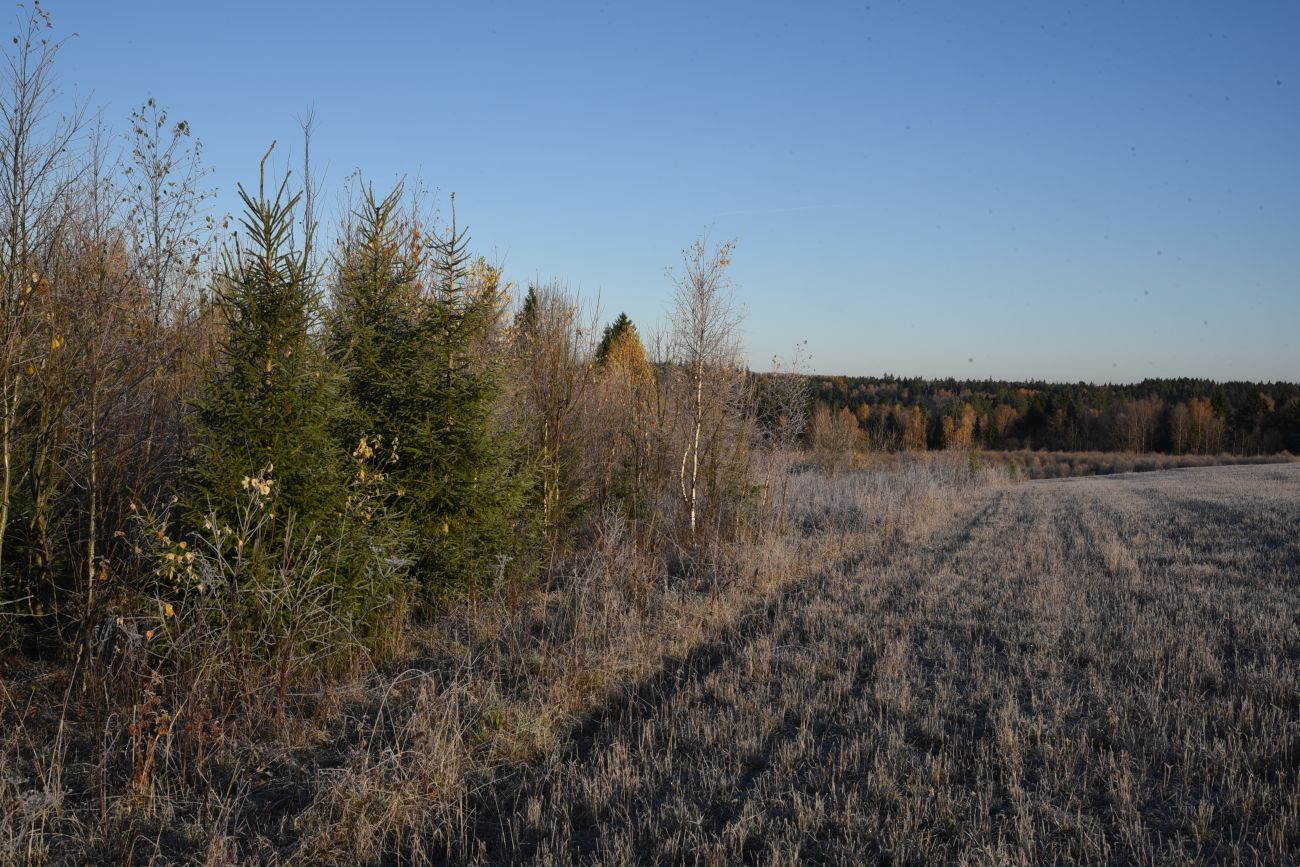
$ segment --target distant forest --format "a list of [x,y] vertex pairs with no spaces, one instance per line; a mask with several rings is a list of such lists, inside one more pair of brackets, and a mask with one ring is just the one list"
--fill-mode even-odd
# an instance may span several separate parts
[[810,377],[815,405],[809,437],[852,434],[872,449],[895,451],[947,448],[1030,449],[1073,451],[1269,454],[1285,451],[1300,453],[1300,383],[1218,382],[1194,378],[1150,379],[1131,385],[1106,385],[881,377],[815,376]]

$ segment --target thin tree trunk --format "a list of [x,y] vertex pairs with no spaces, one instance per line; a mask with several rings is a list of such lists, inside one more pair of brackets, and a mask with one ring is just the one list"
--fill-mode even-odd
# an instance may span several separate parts
[[[21,377],[17,374],[10,380],[7,376],[5,383],[5,404],[3,410],[3,440],[2,445],[3,479],[0,483],[0,575],[3,575],[4,553],[4,546],[10,516],[13,482],[13,467],[12,463],[13,449],[12,439],[14,423],[20,395]],[[9,394],[12,381],[12,395]]]
[[695,534],[697,518],[697,498],[699,466],[700,441],[702,426],[702,395],[703,373],[702,368],[697,371],[696,384],[696,398],[692,452],[691,494],[690,509],[690,528],[693,539]]
[[97,450],[96,391],[92,385],[90,404],[89,483],[87,562],[87,579],[86,604],[87,616],[94,603],[95,583],[95,564],[96,554],[98,493]]

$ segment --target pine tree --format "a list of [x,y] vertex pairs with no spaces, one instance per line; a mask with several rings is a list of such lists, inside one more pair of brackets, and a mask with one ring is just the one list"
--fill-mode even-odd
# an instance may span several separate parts
[[337,378],[315,335],[320,316],[320,299],[316,281],[309,268],[309,242],[296,250],[293,237],[294,211],[300,196],[286,194],[287,180],[269,200],[262,182],[255,198],[240,186],[239,192],[245,208],[242,239],[237,239],[217,285],[217,303],[228,328],[215,369],[209,372],[197,404],[197,451],[191,475],[191,516],[199,520],[211,511],[228,518],[246,496],[247,478],[267,474],[274,488],[281,525],[291,512],[299,526],[314,526],[338,514],[347,495],[342,456],[335,443],[333,428],[340,396]]

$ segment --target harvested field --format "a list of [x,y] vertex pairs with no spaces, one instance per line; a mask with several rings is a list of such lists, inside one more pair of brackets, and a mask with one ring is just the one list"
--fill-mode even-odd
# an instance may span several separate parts
[[847,553],[820,575],[793,585],[725,635],[610,703],[549,758],[480,790],[473,806],[480,859],[497,863],[1088,863],[1293,863],[1300,844],[1300,465],[1211,468],[1042,482],[985,489],[954,516],[942,516],[917,537]]
[[1226,465],[1251,465],[1296,462],[1297,457],[1287,452],[1247,456],[1231,454],[1191,454],[1179,455],[1155,453],[1036,451],[1029,450],[980,452],[979,459],[1029,479],[1041,479],[1116,474]]

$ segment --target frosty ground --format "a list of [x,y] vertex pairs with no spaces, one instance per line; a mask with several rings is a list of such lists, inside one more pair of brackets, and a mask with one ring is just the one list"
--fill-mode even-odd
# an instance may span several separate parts
[[[479,857],[501,863],[999,863],[1284,863],[1300,845],[1300,465],[1209,468],[992,486],[904,541],[841,551],[821,574],[793,584],[712,643],[611,701],[549,759],[499,781],[474,799]],[[837,494],[851,512],[852,489]]]

